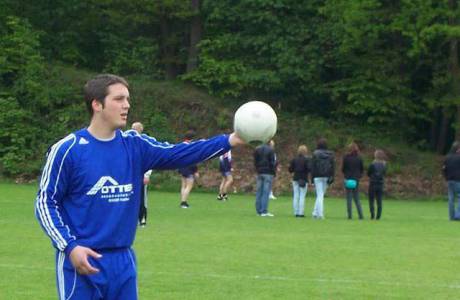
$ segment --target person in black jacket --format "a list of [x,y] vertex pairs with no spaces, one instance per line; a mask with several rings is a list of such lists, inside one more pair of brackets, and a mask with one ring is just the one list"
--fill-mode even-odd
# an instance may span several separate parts
[[310,172],[311,158],[307,156],[308,152],[308,148],[304,145],[300,145],[298,148],[298,153],[296,157],[290,162],[289,171],[291,173],[293,173],[293,179],[292,183],[293,187],[293,208],[295,217],[304,217],[305,196],[307,192],[308,186],[308,176]]
[[[449,153],[446,157],[443,166],[443,175],[447,181],[448,189],[448,204],[449,220],[460,220],[460,142],[456,141],[453,144],[451,149]],[[455,209],[455,201],[457,197],[458,201],[457,209]]]
[[[352,197],[354,201],[359,215],[359,219],[363,219],[363,215],[361,205],[359,198],[359,180],[361,179],[364,169],[363,165],[363,161],[359,153],[359,146],[355,143],[351,143],[348,147],[348,152],[343,158],[342,171],[344,175],[347,206],[347,211],[348,219],[352,219]],[[351,182],[349,185],[347,181]]]
[[272,184],[276,169],[276,161],[274,149],[270,146],[269,142],[256,148],[254,155],[254,164],[257,172],[256,197],[256,201],[255,206],[257,215],[265,217],[272,217],[275,216],[268,211],[269,195],[272,188]]
[[315,205],[312,214],[313,218],[318,219],[324,219],[323,203],[325,194],[328,186],[334,181],[335,167],[335,162],[334,153],[327,149],[327,142],[325,138],[320,138],[317,143],[317,149],[313,152],[312,165],[312,176],[315,187],[316,192],[316,196]]
[[375,219],[374,200],[375,198],[377,202],[377,214],[376,218],[378,221],[381,217],[382,211],[382,199],[384,187],[384,178],[386,171],[386,166],[385,155],[383,150],[377,149],[374,153],[374,160],[371,164],[368,169],[367,174],[369,178],[369,206],[371,215],[371,219]]

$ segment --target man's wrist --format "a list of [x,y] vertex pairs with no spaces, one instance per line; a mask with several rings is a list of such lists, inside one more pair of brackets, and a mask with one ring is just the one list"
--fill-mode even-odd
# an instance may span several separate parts
[[72,240],[72,241],[68,243],[68,244],[64,250],[65,254],[68,256],[70,256],[70,254],[74,248],[78,246],[78,245],[75,240]]

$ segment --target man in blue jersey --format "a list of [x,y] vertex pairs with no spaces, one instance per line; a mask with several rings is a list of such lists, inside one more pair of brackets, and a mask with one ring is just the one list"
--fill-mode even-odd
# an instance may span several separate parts
[[91,120],[88,127],[72,133],[52,146],[47,155],[36,200],[35,208],[37,219],[56,249],[56,275],[59,299],[137,299],[137,276],[135,255],[131,247],[135,237],[142,189],[142,178],[148,169],[176,169],[218,156],[226,152],[232,147],[244,143],[235,133],[217,136],[211,139],[173,145],[159,142],[149,136],[141,135],[133,130],[126,132],[119,130],[126,125],[130,104],[130,95],[127,82],[123,78],[107,74],[98,76],[87,82],[84,89],[86,106],[91,114]]

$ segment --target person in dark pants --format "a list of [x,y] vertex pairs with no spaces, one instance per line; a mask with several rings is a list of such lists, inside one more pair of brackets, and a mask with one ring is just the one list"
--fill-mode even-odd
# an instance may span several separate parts
[[276,163],[275,153],[273,147],[272,148],[268,142],[256,148],[254,155],[254,163],[257,173],[256,198],[256,203],[255,203],[257,215],[264,217],[273,217],[274,215],[268,211],[269,195],[272,188],[272,183],[274,175],[275,175]]
[[[449,220],[460,220],[460,142],[457,141],[453,143],[451,150],[445,159],[443,166],[443,175],[447,181],[448,189],[448,204]],[[457,209],[455,209],[455,197],[458,201]]]
[[[143,193],[141,193],[141,199],[139,213],[139,225],[144,228],[147,224],[147,214],[148,192],[148,185],[150,182],[150,178],[152,171],[153,170],[150,170],[145,173],[144,172],[143,183]],[[143,124],[139,122],[134,122],[131,128],[141,135],[143,135],[142,134],[144,130]]]
[[[386,166],[385,155],[383,150],[377,149],[374,154],[374,160],[371,164],[368,169],[367,174],[369,178],[369,206],[371,215],[371,219],[375,219],[379,220],[381,217],[383,205],[382,204],[382,199],[384,188],[384,178],[386,171]],[[375,213],[374,204],[376,198],[377,204],[377,214],[375,217]]]
[[139,216],[139,225],[144,228],[147,224],[147,218],[148,198],[148,186],[150,182],[150,178],[152,171],[153,170],[150,170],[145,173],[144,174],[143,183],[144,191],[143,189],[143,194],[141,194],[141,202]]
[[[344,175],[345,181],[345,186],[347,205],[347,209],[348,219],[352,219],[352,198],[355,203],[358,213],[359,219],[363,219],[362,209],[359,197],[359,181],[364,171],[363,161],[360,155],[359,146],[355,143],[351,143],[348,147],[348,152],[343,158],[342,171]],[[350,180],[350,185],[346,182]]]

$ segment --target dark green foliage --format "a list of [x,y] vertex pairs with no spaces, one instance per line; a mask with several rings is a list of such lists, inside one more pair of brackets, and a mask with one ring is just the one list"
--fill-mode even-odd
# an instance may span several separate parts
[[[3,172],[10,175],[36,171],[47,146],[70,131],[85,125],[87,118],[81,102],[81,88],[86,80],[95,73],[110,72],[133,78],[133,108],[131,118],[142,121],[149,132],[163,140],[177,140],[184,128],[197,128],[202,134],[231,129],[231,118],[234,106],[250,99],[266,100],[283,112],[305,115],[305,119],[344,122],[392,131],[388,136],[396,135],[422,149],[445,151],[456,134],[460,139],[460,69],[458,65],[460,30],[460,13],[457,0],[414,0],[408,1],[354,0],[284,0],[198,1],[200,9],[191,9],[192,2],[179,0],[85,0],[24,1],[0,0],[0,99],[5,108],[0,114],[0,125],[4,131],[0,138],[0,159]],[[172,79],[177,77],[204,88],[210,93],[226,100],[212,104],[200,101],[204,94],[195,94],[184,101],[182,93],[187,87],[176,82],[160,83],[151,80]],[[186,67],[190,53],[192,28],[201,28],[197,68],[187,74]],[[350,129],[349,139],[338,137],[333,128],[320,134],[329,138],[332,147],[339,148],[356,136]],[[315,120],[306,131],[313,135],[314,128],[325,128]],[[209,125],[195,121],[210,117]]]
[[38,34],[32,30],[28,23],[16,17],[6,17],[0,24],[0,105],[2,109],[0,116],[0,126],[2,130],[0,136],[0,162],[1,168],[6,175],[13,175],[36,170],[37,164],[34,155],[37,148],[41,146],[40,135],[41,119],[40,114],[48,108],[44,97],[45,92],[41,84],[44,68],[43,60],[39,52]]

